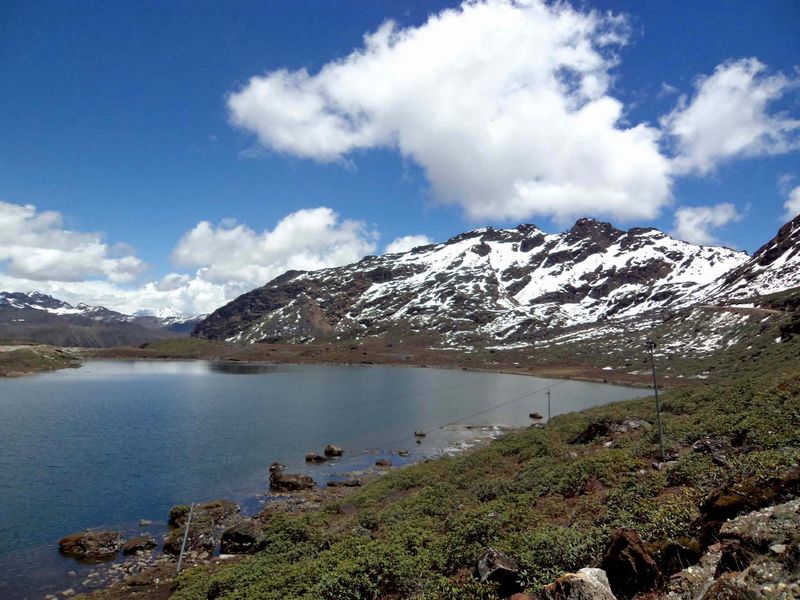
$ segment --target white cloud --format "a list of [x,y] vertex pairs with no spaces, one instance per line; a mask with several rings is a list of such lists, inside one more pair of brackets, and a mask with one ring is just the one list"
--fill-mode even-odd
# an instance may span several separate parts
[[408,235],[397,238],[388,244],[385,249],[385,253],[401,253],[411,250],[416,247],[432,244],[433,242],[430,238],[424,235]]
[[258,286],[290,269],[311,270],[340,265],[355,261],[375,251],[377,234],[368,229],[363,222],[343,220],[330,208],[320,207],[300,210],[283,218],[274,229],[258,233],[243,225],[234,223],[224,223],[216,228],[204,220],[183,236],[173,253],[173,260],[180,266],[199,267],[198,276],[204,280],[216,283],[235,282]]
[[130,253],[114,259],[113,249],[102,243],[100,235],[63,230],[61,214],[51,212],[37,212],[36,207],[0,202],[0,291],[41,291],[74,304],[81,302],[103,306],[128,314],[141,310],[173,309],[189,314],[207,313],[290,269],[317,269],[350,263],[376,250],[377,234],[361,222],[340,219],[334,211],[324,207],[300,210],[285,217],[271,230],[257,233],[245,226],[227,220],[215,228],[207,222],[201,222],[181,238],[174,251],[174,259],[179,266],[192,267],[195,273],[170,273],[160,280],[139,284],[134,280],[144,268],[144,263]]
[[800,185],[790,191],[789,196],[784,205],[785,210],[784,217],[787,222],[800,214]]
[[390,21],[364,37],[364,45],[343,59],[329,62],[317,73],[281,70],[254,77],[228,99],[232,123],[256,134],[261,143],[271,150],[325,162],[350,160],[355,150],[382,147],[394,148],[422,166],[439,200],[460,205],[472,219],[522,219],[536,214],[551,216],[561,221],[588,214],[626,219],[654,218],[670,198],[670,161],[659,152],[659,130],[644,124],[624,126],[622,103],[610,95],[611,71],[618,61],[609,47],[626,43],[626,20],[597,12],[581,12],[564,3],[547,4],[542,1],[487,0],[466,2],[458,8],[441,12],[419,27],[400,28]]
[[675,110],[662,119],[662,127],[675,139],[677,154],[674,164],[677,173],[696,172],[702,174],[708,173],[720,162],[737,157],[779,154],[797,148],[800,143],[800,121],[779,113],[770,113],[770,104],[779,99],[796,83],[779,74],[769,76],[765,74],[766,66],[753,58],[719,64],[712,75],[697,79],[694,97],[690,100],[684,95]]
[[675,223],[672,235],[688,242],[703,245],[710,245],[718,242],[717,238],[713,235],[713,231],[731,222],[740,220],[741,216],[734,205],[729,203],[721,203],[712,206],[680,207],[675,211]]
[[75,232],[63,228],[63,219],[60,213],[51,211],[38,211],[34,205],[21,205],[0,201],[0,264],[9,275],[35,281],[77,281],[89,278],[103,278],[120,283],[133,280],[145,269],[145,263],[124,249],[121,256],[114,256],[116,250],[103,242],[101,234]]

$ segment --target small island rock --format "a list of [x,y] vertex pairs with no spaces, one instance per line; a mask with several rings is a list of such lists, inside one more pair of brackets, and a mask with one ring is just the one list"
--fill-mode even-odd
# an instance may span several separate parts
[[119,531],[84,531],[67,536],[59,540],[59,551],[63,554],[87,561],[100,561],[115,558],[122,545],[123,537]]
[[343,449],[337,446],[329,444],[325,447],[324,452],[325,457],[341,457],[344,453]]

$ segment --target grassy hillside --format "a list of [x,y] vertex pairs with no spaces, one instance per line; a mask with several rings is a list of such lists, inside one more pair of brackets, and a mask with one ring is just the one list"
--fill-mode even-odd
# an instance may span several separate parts
[[[229,565],[196,568],[179,576],[173,597],[180,600],[234,600],[386,598],[495,598],[492,586],[478,583],[472,573],[481,550],[490,545],[513,556],[521,566],[525,589],[533,593],[562,573],[593,564],[615,528],[634,527],[655,552],[674,540],[690,547],[697,532],[692,528],[702,499],[714,488],[748,477],[773,475],[798,464],[800,452],[800,346],[796,337],[764,348],[756,359],[743,361],[738,355],[716,361],[724,375],[698,388],[671,391],[664,397],[664,425],[669,453],[678,454],[676,463],[660,471],[651,466],[657,455],[655,428],[598,438],[586,444],[569,443],[592,423],[637,417],[654,422],[652,398],[619,403],[554,418],[549,428],[513,432],[484,448],[460,456],[427,462],[389,473],[344,499],[329,502],[323,509],[294,514],[273,510],[262,515],[267,541],[259,553]],[[723,460],[692,451],[691,444],[708,435],[733,445]],[[736,371],[745,361],[747,370]]]

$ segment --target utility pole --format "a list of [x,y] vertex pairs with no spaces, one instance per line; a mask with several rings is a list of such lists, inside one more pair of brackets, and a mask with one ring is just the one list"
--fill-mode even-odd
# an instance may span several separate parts
[[661,460],[663,463],[665,460],[665,454],[663,438],[663,430],[661,414],[661,407],[658,392],[658,387],[656,377],[656,372],[654,358],[654,351],[657,345],[651,340],[647,340],[646,347],[650,355],[653,381],[653,385],[656,407],[656,412],[659,441],[659,448]]
[[548,427],[551,417],[551,391],[548,387],[546,391],[547,395],[548,417],[548,421],[547,419]]

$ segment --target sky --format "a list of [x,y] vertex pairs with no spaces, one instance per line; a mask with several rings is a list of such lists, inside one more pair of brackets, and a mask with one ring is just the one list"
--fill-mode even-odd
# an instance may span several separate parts
[[171,309],[190,314],[206,313],[290,269],[314,269],[351,263],[365,255],[401,251],[481,226],[508,227],[530,222],[549,232],[565,231],[581,216],[610,221],[618,227],[653,226],[689,242],[754,251],[800,210],[800,4],[794,0],[681,0],[552,2],[499,0],[442,2],[320,0],[213,2],[202,0],[81,1],[0,2],[0,291],[43,291],[74,303],[81,301],[127,312]]

